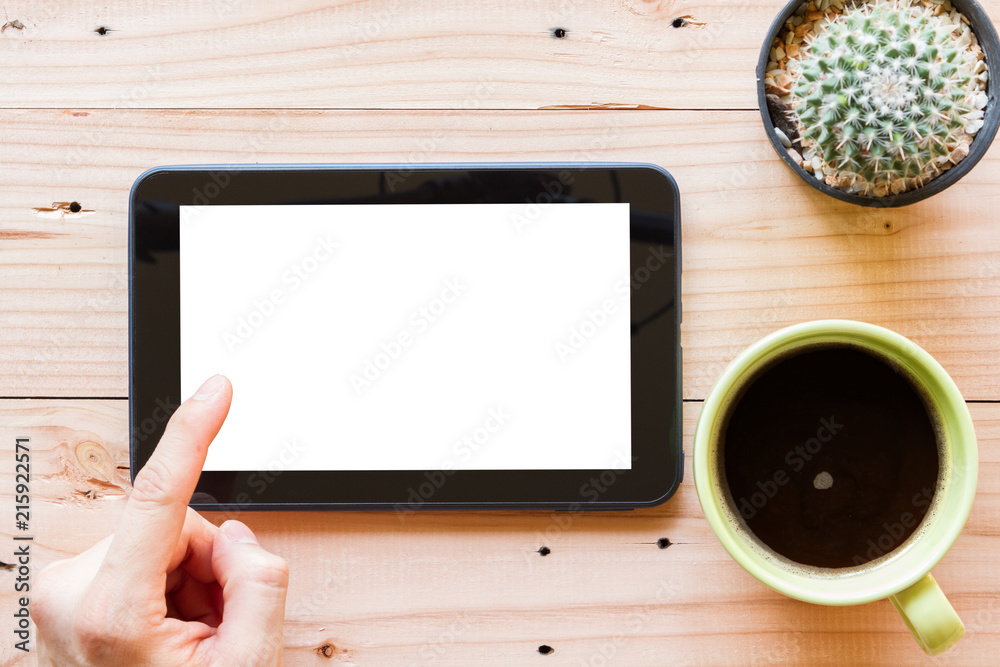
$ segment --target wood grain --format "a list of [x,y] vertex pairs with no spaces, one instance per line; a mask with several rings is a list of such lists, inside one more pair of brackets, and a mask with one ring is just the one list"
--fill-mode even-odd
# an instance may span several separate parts
[[109,108],[166,107],[394,108],[532,108],[580,105],[613,105],[682,108],[754,108],[754,66],[766,28],[783,4],[781,0],[757,0],[741,4],[738,12],[730,3],[683,0],[620,0],[596,3],[583,0],[489,0],[469,3],[405,2],[401,0],[296,0],[277,3],[260,0],[72,2],[68,0],[16,0],[6,4],[7,17],[22,21],[23,30],[7,29],[0,40],[5,62],[0,74],[3,107]]
[[[469,3],[390,0],[297,0],[273,3],[260,0],[74,2],[70,0],[15,0],[5,4],[7,16],[24,24],[22,31],[8,28],[0,38],[5,65],[0,70],[3,108],[103,108],[222,107],[263,108],[436,108],[527,109],[574,106],[613,106],[703,109],[755,109],[755,68],[762,40],[785,0],[749,0],[738,5],[718,0],[615,0],[607,3],[582,0],[487,0]],[[990,16],[1000,16],[1000,0],[981,0]]]
[[[257,531],[263,545],[287,558],[292,569],[285,638],[287,665],[357,664],[430,665],[522,664],[544,658],[536,652],[543,643],[556,650],[546,661],[571,665],[730,664],[926,664],[925,658],[888,602],[842,608],[813,606],[786,598],[756,581],[729,558],[702,517],[688,467],[678,495],[659,508],[630,512],[565,514],[542,512],[416,513],[243,513],[237,516]],[[33,453],[33,492],[34,573],[53,560],[75,555],[108,534],[120,516],[128,489],[127,472],[117,467],[127,461],[127,402],[102,400],[0,400],[0,517],[12,517],[13,438],[30,436]],[[979,493],[964,532],[934,573],[967,626],[968,634],[956,648],[935,660],[941,664],[989,664],[1000,650],[1000,493],[1000,404],[971,405],[980,445]],[[0,609],[13,606],[12,572],[0,570]],[[683,427],[688,451],[700,404],[686,404]],[[0,644],[0,664],[31,664],[5,641]],[[106,452],[95,459],[114,463],[118,474],[77,457],[80,452]],[[10,544],[11,528],[0,525],[0,540]],[[208,514],[216,524],[236,515]],[[662,550],[656,540],[667,537],[672,545]],[[536,551],[544,545],[552,551],[544,558]]]
[[[940,195],[905,209],[873,211],[834,201],[806,186],[779,159],[767,143],[756,112],[617,111],[536,112],[408,111],[404,112],[185,110],[0,110],[0,287],[0,396],[127,397],[127,302],[126,261],[128,192],[135,178],[158,164],[288,162],[390,162],[591,160],[652,162],[666,167],[676,178],[682,194],[684,397],[700,400],[735,354],[762,336],[790,323],[832,317],[859,319],[886,326],[914,340],[941,361],[969,400],[997,400],[1000,359],[1000,151],[996,145],[965,179]],[[75,201],[83,210],[73,213],[52,204]]]

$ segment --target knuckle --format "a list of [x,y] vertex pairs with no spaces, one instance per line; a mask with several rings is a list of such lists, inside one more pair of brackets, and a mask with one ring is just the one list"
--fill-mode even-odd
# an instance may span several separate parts
[[94,665],[109,662],[109,656],[119,653],[122,647],[134,643],[136,630],[134,611],[108,601],[98,594],[89,598],[86,606],[78,610],[73,622],[72,628],[77,647]]
[[188,438],[194,429],[195,424],[199,421],[188,411],[181,407],[171,416],[165,429],[163,438],[175,438],[182,441]]
[[253,573],[254,579],[260,583],[272,588],[280,589],[287,588],[289,577],[289,568],[287,562],[279,556],[266,552],[261,552],[247,562],[246,566],[248,571]]
[[132,487],[131,499],[136,502],[161,505],[171,503],[173,499],[169,484],[169,472],[161,460],[154,455],[137,474]]
[[88,606],[75,617],[73,624],[73,632],[77,645],[86,656],[97,656],[108,649],[109,635],[106,622],[99,618],[101,614],[96,606]]

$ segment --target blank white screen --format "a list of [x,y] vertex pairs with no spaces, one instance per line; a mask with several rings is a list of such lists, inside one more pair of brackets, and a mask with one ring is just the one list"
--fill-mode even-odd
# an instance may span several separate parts
[[208,376],[223,372],[234,384],[234,401],[227,420],[210,449],[204,470],[630,469],[631,431],[628,204],[560,204],[529,208],[521,204],[449,205],[325,205],[180,207],[181,395],[189,397]]

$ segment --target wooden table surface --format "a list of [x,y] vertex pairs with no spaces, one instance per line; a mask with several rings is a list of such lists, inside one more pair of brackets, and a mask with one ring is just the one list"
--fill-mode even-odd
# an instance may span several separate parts
[[[292,566],[285,639],[288,665],[556,665],[997,663],[1000,638],[1000,144],[962,182],[929,200],[901,210],[867,210],[831,200],[801,182],[768,146],[756,107],[754,68],[761,40],[783,0],[600,0],[484,0],[473,3],[389,0],[292,0],[126,1],[8,0],[4,7],[9,25],[0,37],[0,559],[13,559],[14,437],[33,439],[33,573],[53,560],[79,553],[113,529],[127,494],[127,196],[134,179],[149,166],[186,163],[602,160],[655,162],[674,174],[682,194],[683,257],[684,433],[687,451],[703,398],[728,361],[757,338],[788,324],[831,316],[864,320],[894,329],[929,350],[953,376],[970,404],[980,442],[980,487],[968,525],[934,574],[965,622],[968,634],[952,651],[932,660],[922,654],[888,601],[847,608],[811,606],[779,595],[744,572],[722,549],[701,513],[688,468],[677,496],[654,510],[573,515],[538,512],[416,513],[245,513],[239,517]],[[0,566],[0,664],[34,664],[34,657],[13,649],[14,569]],[[992,17],[1000,19],[1000,0],[981,0]]]

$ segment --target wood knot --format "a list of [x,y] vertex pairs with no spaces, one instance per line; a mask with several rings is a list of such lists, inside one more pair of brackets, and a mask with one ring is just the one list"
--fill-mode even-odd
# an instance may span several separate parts
[[95,210],[85,209],[78,201],[64,202],[52,202],[52,205],[48,207],[36,207],[32,209],[36,216],[48,219],[61,219],[79,217],[94,214]]
[[91,440],[85,440],[77,444],[74,450],[75,456],[82,469],[94,479],[104,482],[112,482],[116,479],[117,465],[114,459],[107,449],[100,444]]
[[336,653],[336,648],[333,644],[325,643],[315,649],[316,653],[321,656],[327,658],[332,658]]
[[685,15],[674,18],[671,22],[671,26],[674,28],[690,28],[696,30],[704,29],[706,25],[705,22],[697,20],[694,16],[689,15]]
[[12,21],[8,20],[0,29],[0,34],[4,33],[8,27],[21,31],[23,31],[25,27],[22,21],[15,19]]
[[55,485],[51,490],[54,502],[77,506],[89,506],[106,497],[123,497],[130,485],[126,452],[122,452],[117,460],[115,447],[108,449],[99,435],[88,431],[72,433],[51,451],[52,466],[49,473],[42,475]]

